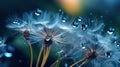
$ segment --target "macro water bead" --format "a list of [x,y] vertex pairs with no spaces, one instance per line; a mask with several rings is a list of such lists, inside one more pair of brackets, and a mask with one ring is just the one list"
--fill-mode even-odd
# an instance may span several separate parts
[[47,35],[44,40],[45,47],[46,46],[48,46],[52,44],[53,43],[52,38],[52,36]]

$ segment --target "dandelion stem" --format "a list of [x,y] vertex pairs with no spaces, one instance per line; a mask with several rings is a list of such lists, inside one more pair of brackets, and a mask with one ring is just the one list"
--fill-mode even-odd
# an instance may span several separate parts
[[38,67],[41,55],[43,50],[43,46],[42,46],[39,52],[39,54],[37,60],[36,67]]
[[44,50],[45,48],[44,53],[44,54],[42,62],[41,67],[44,67],[45,64],[50,52],[51,46],[50,46],[46,48],[45,46]]
[[30,67],[32,67],[33,57],[33,50],[30,42],[28,41],[27,41],[29,46],[30,52]]
[[[82,66],[84,61],[86,61],[86,59],[84,58],[80,60],[79,60],[73,64],[69,66],[72,67],[79,63],[82,62]],[[83,62],[82,62],[83,61]],[[81,66],[81,65],[80,65]]]
[[85,64],[88,60],[87,59],[83,61],[79,66],[80,67]]
[[[73,49],[71,50],[66,54],[64,56],[60,58],[60,62],[62,60],[69,55],[75,50]],[[50,67],[54,67],[58,61],[57,59]]]

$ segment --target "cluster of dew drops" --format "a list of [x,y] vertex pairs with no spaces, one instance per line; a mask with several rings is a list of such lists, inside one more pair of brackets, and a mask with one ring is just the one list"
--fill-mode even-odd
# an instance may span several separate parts
[[[119,38],[115,33],[115,28],[114,27],[111,27],[107,28],[107,31],[102,31],[108,34],[106,35],[111,35],[112,36],[111,41],[114,45],[115,43],[116,48],[114,48],[119,50],[120,48],[120,42]],[[74,28],[79,28],[77,27],[81,28],[81,30],[86,31],[87,29],[88,27],[89,29],[89,25],[87,23],[83,23],[80,25],[81,22],[84,22],[82,21],[83,17],[79,16],[78,15],[77,19],[74,19],[76,20],[72,22],[71,26]],[[38,16],[40,16],[42,12],[42,10],[38,9],[35,11],[35,15]],[[111,57],[113,53],[110,51],[108,51],[108,53],[107,51],[105,55],[109,58]],[[67,18],[63,16],[62,19],[62,23],[66,23],[68,19]],[[59,8],[59,13],[60,15],[64,15],[64,12],[60,9]],[[62,50],[57,53],[59,53],[63,52],[63,50]],[[89,20],[92,22],[94,22],[94,20]],[[103,18],[103,16],[100,16],[100,18]],[[81,47],[84,49],[85,47],[86,46]],[[65,64],[66,67],[69,65]],[[91,13],[90,12],[90,14],[91,14]],[[96,21],[96,23],[97,23],[97,22]],[[107,23],[106,22],[106,24],[107,24]],[[80,26],[81,27],[79,27],[79,26]]]
[[[9,47],[5,44],[7,39],[3,38],[5,37],[0,37],[0,58],[4,57],[2,56],[9,58],[10,58],[12,57],[12,53],[5,51],[7,50],[5,49]],[[77,17],[76,21],[72,22],[72,25],[70,25],[74,28],[78,28],[80,23],[81,23],[83,18],[80,16],[78,17]],[[120,46],[120,42],[117,36],[113,36],[113,39],[110,40],[117,46],[118,49]],[[116,30],[112,27],[111,27],[106,31],[108,35],[114,35],[115,31]],[[82,23],[80,26],[81,30],[86,31],[88,28],[90,26],[85,23]],[[39,9],[37,9],[34,14],[37,16],[40,16],[43,11]],[[63,16],[61,21],[63,22],[61,23],[66,23],[68,19],[67,18]],[[19,21],[19,19],[17,19],[17,20],[13,22],[13,23],[17,25],[21,25],[21,23],[16,21]],[[65,13],[60,9],[59,10],[59,14],[62,15]],[[106,54],[109,58],[112,53],[108,52]],[[85,48],[84,45],[83,48]],[[92,20],[91,19],[91,21],[92,21]],[[61,50],[61,52],[62,52],[62,51]]]

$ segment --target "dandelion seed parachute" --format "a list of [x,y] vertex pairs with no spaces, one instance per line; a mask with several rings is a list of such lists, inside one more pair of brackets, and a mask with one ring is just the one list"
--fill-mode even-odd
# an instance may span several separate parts
[[[106,66],[110,66],[106,64],[108,63],[112,63],[110,65],[113,67],[119,63],[120,56],[119,42],[118,40],[117,42],[117,37],[115,37],[113,28],[110,28],[104,35],[102,34],[104,29],[105,24],[103,22],[96,20],[98,19],[92,20],[88,19],[90,18],[78,17],[72,17],[57,13],[50,12],[46,11],[42,11],[38,9],[36,10],[38,11],[29,13],[24,13],[23,17],[22,18],[16,17],[12,19],[9,19],[10,22],[8,23],[11,23],[6,26],[9,28],[14,29],[23,33],[24,34],[24,38],[31,44],[35,44],[34,43],[38,44],[41,48],[40,47],[40,52],[37,60],[36,67],[39,66],[40,63],[39,62],[41,58],[42,53],[43,55],[41,66],[44,66],[46,62],[49,55],[51,49],[55,48],[57,50],[55,50],[57,55],[62,54],[60,60],[62,60],[68,57],[68,56],[72,58],[75,62],[71,65],[71,67],[77,65],[75,66],[79,66],[90,65],[96,67],[101,67],[102,65],[108,67]],[[50,66],[52,66],[54,67],[57,62],[57,61]]]
[[[28,41],[29,41],[29,44],[39,43],[39,46],[42,46],[40,50],[40,51],[37,62],[36,66],[38,66],[41,55],[42,50],[45,53],[43,53],[44,55],[43,60],[41,64],[41,66],[45,66],[43,65],[45,64],[50,52],[51,47],[53,44],[53,48],[54,46],[57,50],[62,49],[62,46],[66,46],[63,44],[69,44],[69,41],[67,41],[71,38],[69,37],[68,36],[69,32],[67,32],[62,29],[58,27],[57,27],[60,22],[61,24],[61,16],[58,14],[53,14],[55,13],[44,11],[46,12],[41,11],[43,12],[39,12],[35,13],[37,12],[33,13],[35,12],[29,13],[24,13],[24,14],[22,18],[18,18],[18,16],[16,20],[16,18],[9,19],[11,20],[9,23],[11,24],[9,24],[6,26],[9,28],[14,29],[23,33],[23,37]],[[32,51],[32,47],[30,47],[31,53],[32,55],[30,56],[33,56]],[[32,65],[32,61],[31,59],[31,63]],[[29,46],[31,46],[30,44]],[[31,64],[30,66],[32,66]],[[41,14],[38,14],[39,13]],[[10,22],[13,22],[11,23]],[[31,58],[32,60],[32,57]]]
[[7,52],[6,49],[7,49],[7,45],[5,43],[7,39],[6,37],[0,37],[0,57],[1,59],[4,55],[6,58],[11,58],[12,57],[12,53],[11,52]]
[[[78,64],[79,67],[80,65],[80,67],[84,65],[89,64],[95,67],[101,67],[101,64],[104,64],[104,66],[110,66],[106,64],[103,63],[110,62],[112,66],[113,67],[115,66],[114,63],[117,63],[118,65],[120,56],[117,54],[119,54],[119,50],[114,46],[117,46],[113,44],[111,39],[115,36],[114,35],[110,35],[108,34],[104,35],[104,36],[100,33],[96,33],[94,30],[98,31],[100,32],[100,29],[103,28],[101,27],[105,25],[101,24],[100,24],[97,29],[93,29],[93,30],[89,29],[87,30],[85,34],[79,34],[82,36],[79,36],[79,44],[75,45],[79,47],[80,46],[80,48],[78,50],[78,51],[73,52],[72,57],[75,58],[76,58],[76,62],[70,66],[73,67],[73,66]],[[83,59],[86,57],[91,58],[93,57],[93,59]],[[95,50],[95,55],[94,53]],[[80,59],[82,60],[77,60]],[[92,48],[92,52],[91,50]]]

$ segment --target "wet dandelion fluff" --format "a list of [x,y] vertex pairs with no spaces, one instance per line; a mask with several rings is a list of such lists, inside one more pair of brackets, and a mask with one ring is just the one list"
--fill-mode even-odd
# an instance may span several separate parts
[[[96,67],[100,67],[102,66],[107,67],[111,65],[111,67],[115,67],[116,65],[114,64],[117,64],[118,65],[120,61],[120,53],[118,48],[120,44],[119,45],[118,37],[114,35],[115,29],[111,27],[110,27],[108,31],[103,35],[105,25],[103,22],[96,19],[92,19],[81,17],[72,17],[64,15],[63,11],[61,16],[60,12],[61,14],[61,10],[59,10],[59,13],[55,13],[47,11],[43,11],[39,9],[36,10],[36,11],[29,13],[24,13],[22,18],[16,17],[16,16],[11,19],[11,17],[8,21],[9,23],[7,26],[8,28],[16,30],[21,32],[26,41],[29,41],[30,44],[34,44],[37,43],[40,48],[40,52],[37,61],[36,66],[40,65],[41,64],[41,67],[43,67],[45,64],[49,55],[51,49],[55,48],[54,51],[56,51],[55,56],[56,54],[58,55],[62,54],[60,60],[61,61],[65,59],[66,58],[70,57],[74,60],[73,64],[66,64],[67,62],[64,64],[67,66],[72,66],[70,67],[78,66],[82,67],[80,66],[90,65]],[[43,63],[39,63],[42,53],[43,51],[43,55],[42,62]],[[54,67],[57,62],[59,61],[55,61],[51,66],[52,67]],[[112,64],[107,64],[107,63],[111,63]],[[1,45],[1,40],[0,43]],[[32,60],[32,57],[31,58]]]

